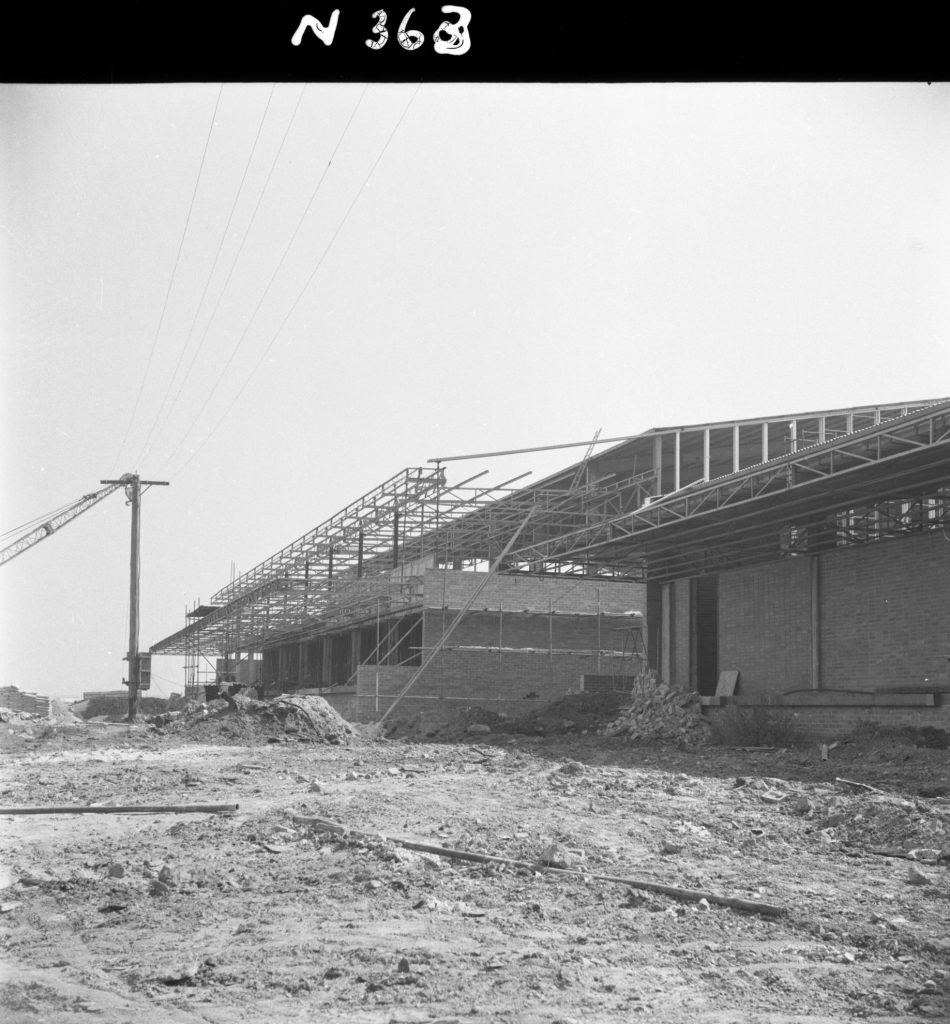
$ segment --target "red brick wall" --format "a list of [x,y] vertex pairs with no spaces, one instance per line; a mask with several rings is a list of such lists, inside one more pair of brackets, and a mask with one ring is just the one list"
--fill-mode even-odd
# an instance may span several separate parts
[[950,555],[950,544],[939,531],[905,538],[882,541],[859,548],[841,549],[821,555],[820,568],[821,638],[820,651],[822,684],[830,688],[879,689],[887,686],[950,687]]

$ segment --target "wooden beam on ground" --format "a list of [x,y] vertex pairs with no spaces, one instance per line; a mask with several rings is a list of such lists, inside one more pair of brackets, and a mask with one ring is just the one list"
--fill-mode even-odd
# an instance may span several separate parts
[[233,803],[217,803],[219,804],[145,805],[86,805],[35,807],[10,807],[0,808],[0,816],[13,815],[65,814],[80,814],[163,813],[215,813],[236,811],[240,805]]
[[455,849],[382,835],[356,831],[341,824],[317,817],[295,816],[292,820],[298,824],[309,825],[319,830],[366,841],[381,841],[391,842],[403,848],[451,859],[464,860],[480,863],[493,863],[584,879],[593,879],[621,884],[635,889],[648,891],[691,902],[698,902],[703,899],[710,903],[768,916],[783,916],[787,911],[779,906],[733,897],[722,896],[711,892],[683,888],[647,881],[572,869],[551,867],[537,863]]

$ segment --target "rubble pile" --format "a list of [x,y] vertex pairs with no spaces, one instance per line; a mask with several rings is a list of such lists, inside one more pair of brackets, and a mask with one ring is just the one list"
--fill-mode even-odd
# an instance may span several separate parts
[[154,716],[147,721],[163,732],[185,735],[190,739],[212,742],[238,742],[250,744],[295,739],[302,742],[342,744],[347,742],[357,733],[322,697],[282,695],[269,700],[256,700],[237,695],[205,703],[191,702],[183,709]]
[[774,801],[780,813],[804,818],[813,823],[811,831],[826,845],[839,844],[867,849],[881,847],[914,854],[911,859],[937,859],[945,849],[950,860],[950,807],[945,800],[912,800],[896,794],[879,792],[863,793],[848,792],[846,785],[840,793],[822,792],[814,788],[804,793],[785,792],[787,787],[772,786],[770,802]]
[[673,742],[689,746],[705,744],[710,740],[711,728],[702,716],[699,695],[695,693],[672,690],[651,671],[637,677],[629,695],[629,701],[614,720],[599,731],[604,735],[625,737],[644,742]]

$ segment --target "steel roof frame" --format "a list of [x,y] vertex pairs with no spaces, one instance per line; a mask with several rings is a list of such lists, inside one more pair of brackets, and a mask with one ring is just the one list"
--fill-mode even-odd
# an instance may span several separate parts
[[468,486],[483,473],[449,486],[442,467],[405,469],[213,595],[218,608],[151,647],[152,653],[185,654],[195,640],[222,653],[322,635],[380,614],[391,617],[421,604],[420,578],[414,566],[493,562],[529,509],[535,510],[519,544],[510,554],[505,572],[611,576],[661,580],[705,573],[794,553],[782,540],[783,527],[836,514],[870,509],[885,501],[933,498],[937,503],[930,525],[945,521],[950,470],[950,402],[945,401],[713,480],[698,482],[659,497],[655,471],[583,483],[577,466],[530,487]]

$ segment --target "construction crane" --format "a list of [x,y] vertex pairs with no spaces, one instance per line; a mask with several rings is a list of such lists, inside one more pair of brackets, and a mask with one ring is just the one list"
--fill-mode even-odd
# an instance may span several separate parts
[[0,564],[5,563],[38,543],[121,487],[125,488],[132,510],[130,573],[130,590],[129,613],[130,618],[129,649],[126,658],[129,664],[129,679],[122,682],[129,687],[129,722],[135,722],[139,689],[148,689],[150,685],[150,656],[139,654],[139,619],[140,513],[142,486],[168,486],[168,481],[141,480],[138,474],[125,474],[117,479],[100,481],[104,486],[98,491],[87,494],[14,542],[0,551]]
[[43,523],[21,537],[0,551],[0,564],[4,564],[37,544],[120,488],[132,482],[134,474],[125,474],[118,480],[112,481],[106,486],[99,490],[85,495]]

